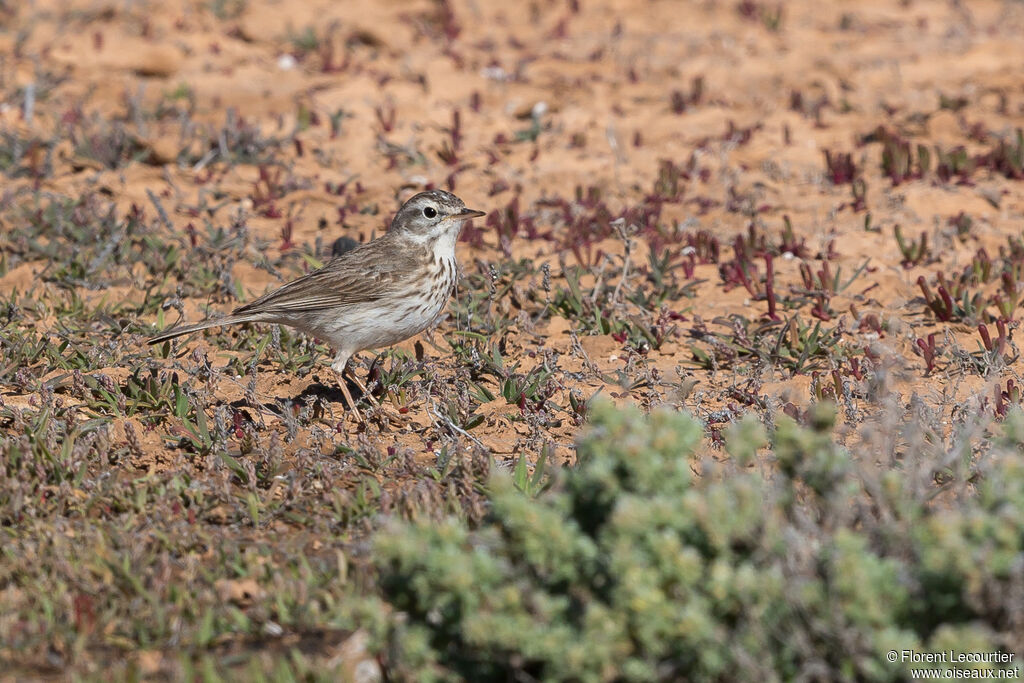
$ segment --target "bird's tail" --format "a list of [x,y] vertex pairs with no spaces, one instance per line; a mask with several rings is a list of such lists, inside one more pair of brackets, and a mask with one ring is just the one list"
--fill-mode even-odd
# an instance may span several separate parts
[[193,324],[175,327],[168,330],[148,340],[148,344],[153,345],[180,336],[188,334],[205,329],[227,325],[256,321],[259,318],[249,315],[229,315],[224,317],[209,320]]

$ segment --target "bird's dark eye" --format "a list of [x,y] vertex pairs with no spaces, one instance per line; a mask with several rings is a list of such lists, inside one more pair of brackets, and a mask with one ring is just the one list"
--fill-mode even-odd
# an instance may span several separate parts
[[423,211],[424,216],[431,219],[437,216],[437,211],[433,207],[429,207],[424,208]]

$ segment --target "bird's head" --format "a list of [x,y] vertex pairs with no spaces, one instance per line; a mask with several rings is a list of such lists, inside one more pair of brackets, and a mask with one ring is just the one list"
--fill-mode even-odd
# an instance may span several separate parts
[[440,190],[432,190],[417,194],[404,203],[392,221],[390,232],[399,233],[412,239],[417,242],[428,243],[446,236],[454,239],[460,232],[465,222],[473,218],[484,216],[485,212],[468,209],[463,201],[453,194]]

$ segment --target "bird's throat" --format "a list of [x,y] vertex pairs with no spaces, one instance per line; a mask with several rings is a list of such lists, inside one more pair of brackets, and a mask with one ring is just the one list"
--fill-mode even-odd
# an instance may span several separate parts
[[459,234],[462,230],[447,230],[438,235],[432,236],[427,240],[424,246],[428,251],[432,253],[434,260],[453,260],[455,256],[455,245]]

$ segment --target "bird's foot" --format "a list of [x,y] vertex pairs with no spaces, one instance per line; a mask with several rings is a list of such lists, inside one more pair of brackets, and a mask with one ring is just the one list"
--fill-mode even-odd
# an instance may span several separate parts
[[380,404],[374,395],[369,390],[359,379],[353,371],[349,374],[353,381],[362,393],[362,396],[375,408],[380,408]]

